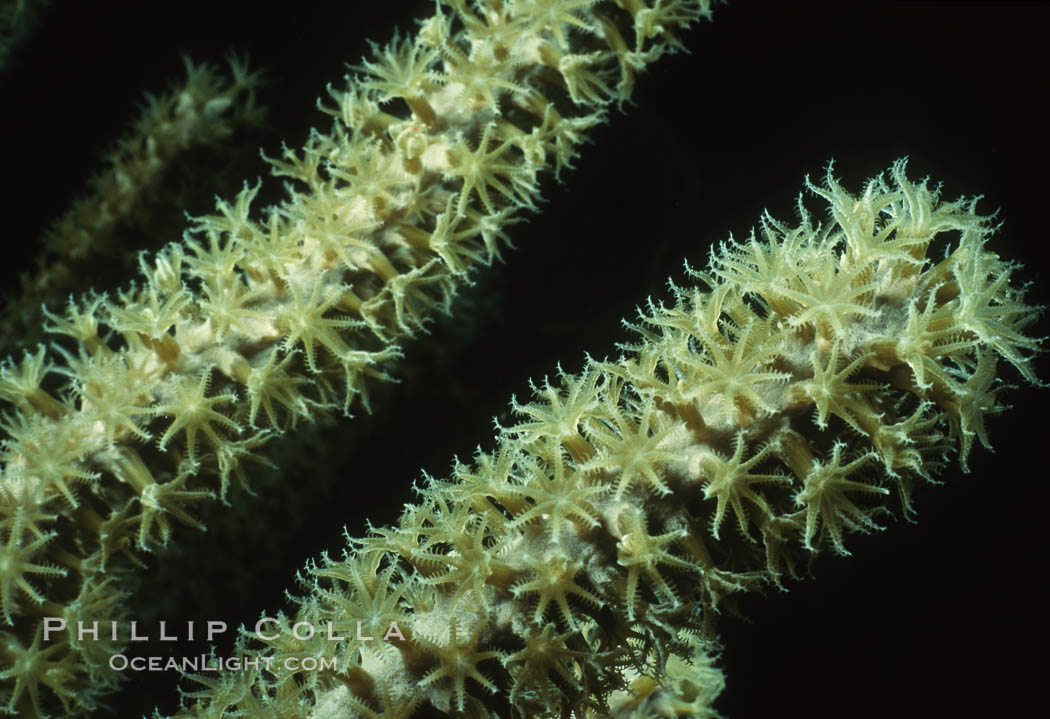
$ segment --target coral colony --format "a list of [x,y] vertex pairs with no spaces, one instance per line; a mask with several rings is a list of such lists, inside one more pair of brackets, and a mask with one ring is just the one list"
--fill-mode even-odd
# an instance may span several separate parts
[[[283,636],[239,652],[269,659],[274,671],[231,675],[178,716],[189,718],[236,710],[255,717],[262,705],[282,716],[403,717],[426,705],[456,716],[708,716],[723,679],[704,651],[720,606],[738,592],[777,582],[825,548],[845,555],[845,533],[874,529],[876,515],[894,500],[907,511],[913,482],[930,479],[952,444],[964,465],[975,440],[987,445],[985,417],[998,411],[996,369],[1001,359],[1035,382],[1028,359],[1038,343],[1020,332],[1034,315],[1009,277],[1015,268],[985,247],[993,225],[976,211],[974,200],[946,202],[925,182],[911,182],[901,161],[853,195],[829,176],[807,189],[827,203],[829,220],[816,223],[800,202],[796,226],[763,217],[761,236],[719,247],[692,287],[676,287],[674,304],[648,308],[625,355],[537,388],[532,402],[515,406],[521,422],[500,430],[497,449],[424,488],[395,525],[350,541],[343,559],[311,563],[296,622],[349,628],[352,621],[397,622],[407,641],[338,644]],[[282,670],[284,658],[336,658],[337,671],[329,674]]]
[[51,350],[41,345],[2,365],[0,397],[5,403],[3,461],[4,534],[0,602],[6,624],[0,644],[7,710],[32,716],[59,709],[76,715],[95,708],[121,677],[106,664],[120,643],[65,641],[42,644],[42,615],[65,618],[68,626],[101,618],[122,621],[136,555],[169,544],[176,523],[199,526],[194,506],[214,498],[227,501],[231,482],[245,481],[244,464],[259,459],[270,438],[322,413],[349,413],[352,404],[367,406],[369,382],[385,379],[402,342],[448,304],[469,271],[496,258],[512,224],[536,205],[538,174],[568,168],[591,128],[604,121],[608,105],[629,99],[636,76],[663,54],[682,46],[674,34],[708,13],[709,0],[634,3],[552,0],[473,3],[441,1],[413,35],[397,37],[358,68],[345,90],[332,89],[325,108],[335,121],[329,134],[314,133],[299,154],[290,150],[272,161],[273,174],[295,184],[287,200],[266,212],[251,212],[258,186],[246,188],[211,217],[198,218],[186,239],[140,261],[141,277],[113,296],[87,294],[47,318]]
[[[718,611],[742,592],[780,582],[825,548],[845,555],[847,533],[872,529],[888,502],[908,507],[914,482],[930,479],[954,446],[964,466],[975,441],[988,445],[984,419],[1000,410],[998,370],[1007,364],[1035,384],[1030,359],[1039,342],[1021,332],[1037,313],[1010,278],[1016,267],[986,247],[993,226],[971,200],[946,201],[927,182],[910,180],[902,160],[852,193],[831,174],[806,188],[823,206],[812,216],[800,197],[796,225],[764,217],[759,236],[724,243],[667,305],[649,305],[622,356],[536,387],[531,401],[514,405],[518,423],[499,428],[496,448],[423,487],[395,524],[349,540],[343,556],[309,562],[295,615],[269,618],[236,642],[237,670],[194,675],[178,717],[407,717],[419,713],[474,717],[708,717],[724,680],[710,658]],[[96,619],[131,627],[124,605],[135,556],[171,542],[176,522],[198,526],[195,504],[227,495],[272,436],[322,413],[348,412],[436,310],[444,309],[469,272],[496,257],[512,223],[537,203],[537,175],[566,168],[609,105],[629,99],[636,76],[661,55],[682,46],[674,34],[709,13],[708,0],[442,0],[414,34],[396,37],[331,95],[332,130],[271,161],[274,174],[294,181],[287,201],[262,213],[251,208],[258,187],[247,187],[214,216],[198,219],[186,241],[141,261],[141,278],[114,296],[88,295],[48,318],[53,343],[2,364],[0,399],[4,399],[0,598],[5,624],[0,642],[5,709],[22,716],[81,715],[98,706],[119,681],[128,634],[88,633]]]

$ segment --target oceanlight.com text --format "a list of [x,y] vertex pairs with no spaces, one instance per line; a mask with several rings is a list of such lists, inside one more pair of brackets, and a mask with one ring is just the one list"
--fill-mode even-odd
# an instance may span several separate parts
[[289,657],[280,662],[275,662],[275,657],[228,657],[222,658],[202,654],[195,657],[163,657],[159,656],[139,657],[128,657],[122,654],[113,654],[109,660],[109,667],[116,671],[155,672],[167,671],[200,672],[238,671],[252,669],[262,669],[272,672],[276,666],[291,672],[303,670],[309,671],[320,670],[337,671],[336,658]]

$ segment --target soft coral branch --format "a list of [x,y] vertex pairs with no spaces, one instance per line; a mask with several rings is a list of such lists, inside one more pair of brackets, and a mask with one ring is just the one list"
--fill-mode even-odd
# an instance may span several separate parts
[[[769,222],[764,246],[724,247],[712,260],[717,279],[696,273],[708,288],[675,288],[675,305],[651,309],[629,354],[534,389],[533,402],[513,405],[524,421],[500,431],[496,453],[479,455],[473,467],[458,465],[452,480],[428,482],[419,504],[406,506],[396,527],[379,529],[352,543],[345,560],[310,569],[298,622],[348,621],[337,606],[318,607],[312,595],[332,596],[326,579],[368,562],[377,575],[396,577],[402,601],[387,615],[405,631],[405,640],[378,646],[361,642],[339,653],[341,680],[299,672],[296,681],[310,697],[306,706],[281,700],[279,688],[293,681],[286,675],[259,678],[255,688],[281,716],[408,716],[426,707],[461,716],[599,717],[708,716],[722,682],[706,654],[722,607],[732,607],[734,595],[775,583],[826,548],[845,555],[848,532],[876,530],[875,516],[889,513],[890,485],[897,485],[907,511],[911,480],[932,477],[945,451],[942,428],[960,436],[963,460],[974,435],[986,440],[985,416],[997,412],[996,340],[988,337],[926,349],[929,360],[951,377],[951,390],[920,384],[912,374],[915,346],[894,354],[916,296],[925,296],[928,276],[944,269],[924,257],[943,229],[908,244],[905,255],[881,245],[937,216],[974,238],[945,248],[949,259],[965,254],[991,230],[971,205],[947,203],[908,180],[900,163],[868,185],[866,202],[856,202],[830,176],[821,195],[835,198],[829,227],[818,230],[805,217],[796,229]],[[818,324],[797,321],[799,307],[781,291],[801,274],[855,290],[849,304],[827,303],[820,312],[835,314]],[[741,374],[756,399],[747,413],[727,411],[721,393]],[[1040,309],[1026,305],[1027,312],[1006,318],[1001,337],[1017,337]],[[955,293],[932,293],[929,300],[951,317],[965,299]],[[710,385],[695,373],[696,365],[723,362],[723,384]],[[374,590],[357,581],[340,606],[367,605]],[[277,664],[291,651],[276,641],[258,651]],[[321,642],[294,646],[295,655],[325,656],[329,647]],[[740,533],[718,531],[728,507],[738,516]],[[1023,305],[1023,291],[1001,284],[999,295]],[[205,700],[180,715],[203,716],[215,705]],[[724,361],[739,354],[754,362]]]

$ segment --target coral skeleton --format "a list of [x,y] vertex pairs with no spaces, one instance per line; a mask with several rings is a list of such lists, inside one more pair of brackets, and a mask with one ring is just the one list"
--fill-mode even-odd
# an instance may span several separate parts
[[987,246],[996,225],[976,210],[977,199],[944,200],[928,181],[911,181],[901,160],[853,195],[828,172],[822,184],[806,187],[827,205],[828,220],[816,222],[799,197],[797,225],[762,217],[760,234],[716,248],[705,271],[691,271],[692,287],[672,286],[673,302],[647,306],[619,360],[589,361],[583,371],[537,387],[531,402],[513,405],[521,421],[498,429],[496,449],[455,467],[449,479],[429,479],[395,524],[349,540],[343,556],[307,563],[295,617],[280,616],[280,631],[262,637],[245,629],[235,650],[252,663],[220,680],[204,676],[178,717],[405,717],[436,712],[463,717],[709,717],[724,680],[711,659],[719,614],[742,593],[780,584],[825,550],[847,555],[847,534],[877,530],[895,503],[908,513],[913,483],[932,480],[953,447],[963,467],[975,441],[989,445],[985,419],[1001,412],[999,368],[1008,364],[1027,382],[1038,384],[1030,363],[1041,341],[1022,332],[1043,308],[1025,304],[1025,288],[1011,283],[1017,264],[1002,259]]

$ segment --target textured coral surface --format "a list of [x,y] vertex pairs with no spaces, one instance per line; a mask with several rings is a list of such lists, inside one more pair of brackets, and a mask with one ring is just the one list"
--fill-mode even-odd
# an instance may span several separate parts
[[985,419],[1002,411],[997,363],[1010,363],[1028,383],[1037,383],[1029,362],[1040,342],[1023,332],[1043,308],[1026,305],[1023,288],[1010,281],[1017,264],[1000,259],[987,245],[994,224],[976,211],[977,200],[944,201],[929,183],[908,180],[903,160],[856,192],[846,191],[832,175],[808,189],[826,203],[823,222],[812,217],[800,197],[797,224],[763,217],[760,233],[721,245],[688,287],[675,287],[672,302],[648,307],[622,357],[534,387],[532,402],[514,405],[517,422],[500,429],[497,448],[455,468],[448,479],[427,481],[396,523],[351,540],[343,558],[308,563],[299,607],[258,650],[247,631],[234,652],[256,662],[222,682],[204,676],[186,717],[212,714],[399,717],[428,708],[459,716],[710,716],[723,679],[710,665],[701,639],[714,637],[718,613],[737,593],[779,584],[824,548],[846,555],[845,534],[875,530],[890,506],[909,516],[914,483],[932,480],[954,447],[964,468],[975,441],[990,448]]
[[[139,258],[140,279],[108,296],[97,292],[70,299],[64,311],[47,312],[52,341],[0,365],[0,398],[14,407],[4,420],[3,494],[7,541],[0,579],[0,609],[8,626],[0,647],[11,667],[2,674],[12,683],[6,709],[43,715],[42,687],[72,712],[88,712],[117,677],[104,655],[120,650],[119,638],[87,643],[72,628],[101,614],[121,611],[137,554],[168,546],[176,522],[204,528],[195,515],[195,505],[213,498],[227,503],[231,482],[247,483],[248,467],[268,461],[259,451],[271,438],[319,416],[368,405],[369,384],[391,378],[386,368],[402,353],[398,345],[449,304],[470,269],[493,263],[523,209],[535,210],[542,172],[560,177],[611,103],[629,100],[637,75],[662,55],[683,47],[676,34],[709,12],[708,0],[615,3],[580,0],[441,2],[415,30],[374,49],[341,89],[330,87],[321,108],[335,119],[328,133],[313,131],[301,150],[285,149],[270,161],[272,176],[288,179],[288,198],[263,212],[253,207],[259,183],[217,203],[217,214],[194,219],[184,240]],[[29,617],[20,595],[69,626],[65,639],[43,648],[43,622]]]
[[[982,212],[1001,207],[1005,228],[992,244],[1005,257],[1025,258],[1024,278],[1039,278],[1042,192],[1033,171],[1047,165],[1047,147],[1031,108],[1040,93],[1033,71],[1046,65],[1046,46],[1033,35],[1046,21],[1038,8],[894,6],[872,4],[747,2],[721,8],[716,25],[686,39],[695,54],[671,59],[669,73],[653,72],[640,83],[639,108],[600,131],[600,142],[561,188],[548,185],[552,201],[528,227],[516,226],[514,261],[477,295],[480,340],[463,346],[437,380],[417,384],[367,438],[337,488],[295,493],[307,515],[275,510],[250,525],[269,552],[243,550],[214,527],[202,536],[173,525],[191,553],[175,592],[155,588],[142,597],[156,607],[182,597],[186,618],[220,617],[252,622],[261,609],[273,614],[296,566],[325,547],[337,555],[343,523],[362,536],[367,515],[380,525],[393,520],[420,465],[443,477],[454,452],[466,460],[478,440],[491,450],[490,416],[510,425],[508,394],[527,395],[526,379],[551,372],[557,361],[577,373],[584,348],[602,358],[622,336],[615,323],[648,293],[667,298],[657,287],[668,272],[687,285],[678,268],[684,254],[700,267],[709,242],[749,226],[767,201],[779,218],[791,218],[790,194],[803,168],[813,171],[832,153],[848,188],[907,151],[913,178],[928,172],[944,180],[949,194],[985,192]],[[754,624],[722,623],[729,687],[719,704],[734,717],[784,711],[785,696],[819,716],[913,715],[957,706],[962,716],[1021,707],[1040,674],[1019,658],[1038,634],[1029,612],[1043,595],[1038,588],[1039,509],[1046,497],[1038,466],[1016,476],[1008,470],[1029,464],[1040,443],[1038,393],[1003,393],[1014,407],[986,425],[998,453],[973,450],[970,477],[945,469],[946,486],[915,492],[919,522],[847,542],[852,559],[829,555],[816,570],[821,581],[742,601]],[[282,137],[306,139],[303,114],[328,80],[338,83],[341,63],[366,53],[360,37],[387,39],[394,24],[410,30],[407,4],[369,13],[342,3],[318,3],[312,22],[302,12],[273,19],[258,5],[238,18],[235,4],[208,9],[209,23],[180,2],[177,13],[141,32],[133,4],[102,22],[79,20],[40,48],[24,45],[22,57],[37,70],[3,77],[5,97],[19,97],[22,113],[3,113],[6,197],[17,197],[17,208],[5,217],[5,232],[20,239],[36,235],[22,229],[59,212],[87,173],[76,164],[120,130],[142,88],[142,65],[118,59],[122,48],[136,58],[162,58],[165,41],[171,46],[169,76],[179,72],[178,52],[210,35],[223,35],[210,57],[219,61],[230,38],[251,50],[260,67],[278,68]],[[148,713],[156,700],[172,708],[171,673],[135,674],[126,716]],[[80,41],[127,22],[127,32],[101,35],[86,51]],[[296,487],[312,476],[308,457],[294,475]],[[60,74],[51,61],[65,52],[72,59]],[[220,568],[232,553],[240,563],[235,573]],[[738,531],[730,508],[721,533]],[[434,336],[441,343],[463,329],[455,326]],[[281,142],[272,140],[266,153],[278,157]],[[98,64],[111,54],[121,66]]]

